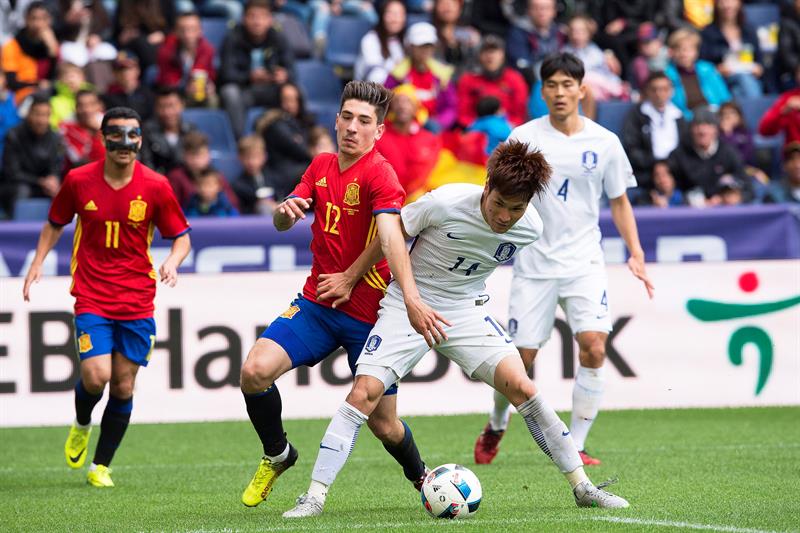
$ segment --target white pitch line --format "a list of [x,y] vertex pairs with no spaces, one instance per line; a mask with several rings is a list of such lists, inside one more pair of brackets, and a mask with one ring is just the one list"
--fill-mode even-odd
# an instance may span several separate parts
[[590,520],[625,524],[680,528],[686,529],[715,531],[727,533],[778,533],[772,530],[765,530],[750,528],[742,528],[733,526],[695,523],[680,521],[672,521],[645,519],[605,516],[590,517]]

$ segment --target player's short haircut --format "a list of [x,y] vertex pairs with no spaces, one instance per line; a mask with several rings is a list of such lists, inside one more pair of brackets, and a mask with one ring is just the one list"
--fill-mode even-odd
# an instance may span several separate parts
[[547,56],[541,65],[540,72],[541,81],[544,82],[559,72],[561,72],[571,78],[575,79],[578,83],[582,82],[585,72],[583,63],[579,58],[572,54],[567,52],[559,52]]
[[373,82],[367,81],[354,80],[347,83],[342,94],[340,104],[340,111],[347,100],[357,100],[366,102],[374,107],[377,117],[377,123],[382,125],[393,95],[392,91],[379,84]]
[[139,127],[141,127],[142,120],[139,114],[133,109],[126,107],[115,107],[108,110],[104,115],[101,124],[101,131],[105,130],[108,122],[114,119],[135,119],[139,123]]
[[202,149],[209,149],[209,137],[200,131],[188,131],[183,137],[182,141],[181,141],[184,152],[194,153]]
[[245,2],[243,12],[245,13],[251,9],[256,8],[265,9],[272,12],[272,4],[270,0],[249,0]]
[[535,195],[539,195],[544,191],[552,173],[552,169],[541,151],[535,149],[531,150],[528,144],[515,140],[511,140],[497,145],[487,163],[487,187],[490,192],[495,189],[504,197],[510,197],[523,196],[528,202]]
[[662,79],[664,79],[670,82],[670,85],[672,85],[671,81],[664,71],[658,70],[660,71],[654,71],[649,74],[645,82],[645,87],[649,87],[652,82]]
[[254,134],[253,134],[242,137],[237,144],[238,154],[241,155],[255,151],[265,152],[266,148],[265,142],[262,137]]

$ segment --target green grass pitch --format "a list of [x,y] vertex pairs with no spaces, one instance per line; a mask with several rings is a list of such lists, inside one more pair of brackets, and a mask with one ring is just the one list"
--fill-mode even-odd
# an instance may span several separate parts
[[[280,478],[270,499],[255,509],[245,508],[238,500],[260,457],[258,440],[248,422],[132,425],[112,465],[116,488],[99,490],[85,484],[85,469],[71,471],[62,457],[66,428],[0,429],[3,454],[0,464],[0,531],[410,531],[544,531],[548,533],[586,531],[719,531],[737,533],[800,531],[800,407],[783,408],[664,410],[602,412],[594,428],[588,445],[604,462],[588,471],[596,483],[614,475],[620,479],[611,489],[631,500],[631,509],[614,511],[576,508],[566,481],[539,450],[516,415],[493,466],[474,466],[471,453],[475,437],[486,421],[485,415],[418,417],[407,418],[429,467],[453,461],[471,467],[482,482],[484,498],[475,518],[447,522],[428,517],[416,493],[378,441],[364,428],[351,458],[330,493],[323,517],[289,522],[280,516],[306,487],[327,420],[287,421],[287,433],[301,454],[297,465]],[[95,427],[90,450],[94,449],[98,431]]]

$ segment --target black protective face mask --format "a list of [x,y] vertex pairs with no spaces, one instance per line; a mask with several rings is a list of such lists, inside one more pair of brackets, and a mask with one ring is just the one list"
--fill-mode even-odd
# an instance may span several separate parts
[[[141,127],[123,126],[111,125],[105,127],[102,131],[104,138],[105,146],[107,151],[124,150],[129,150],[135,153],[139,153],[139,141],[141,138]],[[112,141],[106,137],[112,134],[121,134],[123,141]],[[132,139],[131,134],[136,134]]]

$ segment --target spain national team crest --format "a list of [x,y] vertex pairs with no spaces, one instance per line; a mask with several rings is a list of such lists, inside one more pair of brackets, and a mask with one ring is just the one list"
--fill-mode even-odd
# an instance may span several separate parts
[[517,248],[515,244],[508,242],[499,245],[494,255],[495,259],[500,262],[504,262],[509,260],[514,254]]
[[368,352],[373,352],[378,349],[383,339],[378,335],[371,335],[368,339],[365,345],[365,350]]
[[598,155],[596,152],[589,150],[582,152],[582,165],[585,171],[589,172],[593,170],[597,167],[598,163]]
[[144,220],[146,215],[147,203],[141,200],[141,196],[139,195],[136,200],[132,200],[130,203],[130,207],[128,217],[130,221],[135,222],[140,222]]
[[285,311],[280,315],[281,318],[292,319],[300,310],[299,306],[293,305],[292,305]]
[[78,337],[78,348],[80,353],[85,353],[93,349],[93,347],[89,333],[84,333]]
[[360,188],[359,184],[355,183],[349,183],[346,188],[344,199],[344,203],[351,206],[355,206],[360,204],[360,197],[359,192]]

